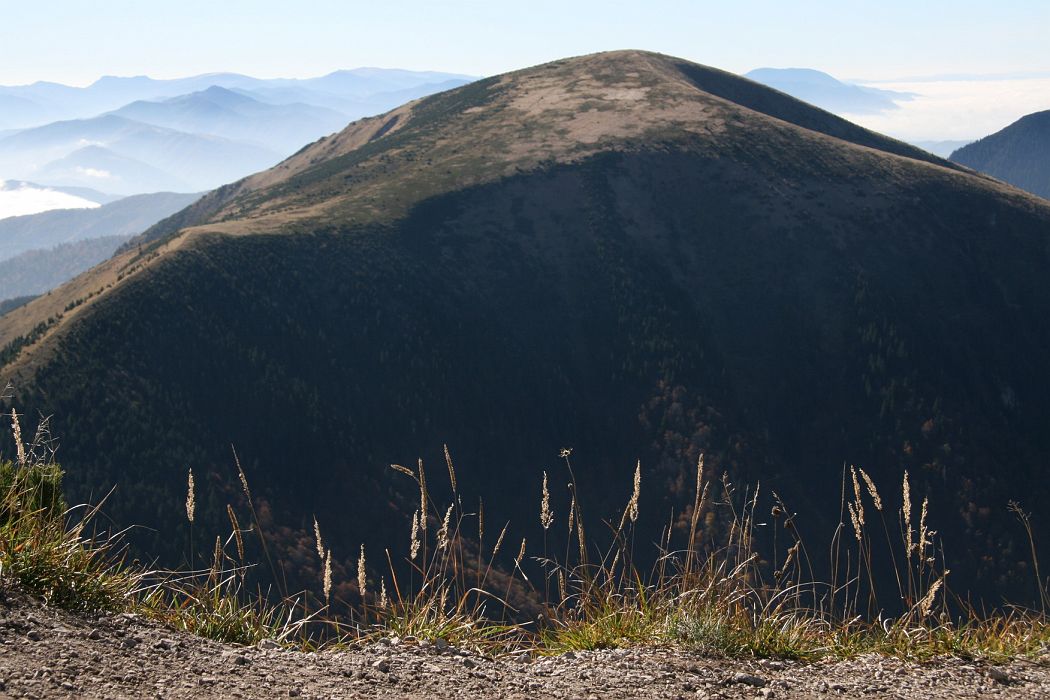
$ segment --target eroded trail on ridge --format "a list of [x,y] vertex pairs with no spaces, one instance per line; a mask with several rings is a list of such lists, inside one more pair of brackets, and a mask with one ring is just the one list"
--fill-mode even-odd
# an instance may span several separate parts
[[1050,665],[1018,661],[1003,666],[947,660],[921,665],[870,656],[846,662],[811,664],[775,661],[739,661],[709,658],[679,650],[654,649],[586,652],[539,660],[522,656],[491,660],[457,650],[410,644],[375,644],[356,649],[318,653],[287,651],[268,644],[248,648],[224,645],[174,631],[130,614],[88,618],[53,610],[21,595],[6,593],[0,606],[0,698],[428,698],[811,698],[815,697],[968,698],[999,696],[1014,698],[1050,698]]

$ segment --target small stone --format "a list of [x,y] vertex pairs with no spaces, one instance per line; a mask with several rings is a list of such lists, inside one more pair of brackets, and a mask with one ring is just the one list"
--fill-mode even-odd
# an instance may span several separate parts
[[767,685],[767,681],[760,677],[751,674],[741,673],[735,673],[731,680],[731,683],[738,684],[743,684],[760,688]]
[[68,691],[72,691],[76,688],[75,687],[72,683],[68,681],[65,681],[61,683],[61,687],[66,690]]
[[1012,677],[1005,671],[997,667],[992,667],[988,669],[988,676],[997,683],[1006,685],[1012,683],[1013,681]]
[[390,660],[385,658],[375,661],[372,665],[373,668],[383,673],[389,673],[390,669]]
[[434,643],[434,647],[437,651],[442,652],[446,652],[449,648],[449,644],[446,639],[442,638],[438,638]]
[[159,639],[152,644],[153,648],[163,650],[170,650],[174,645],[173,640],[167,639]]
[[299,697],[300,693],[300,690],[292,688],[288,692],[289,697]]
[[42,639],[42,635],[36,630],[30,630],[26,636],[29,640],[34,641],[39,641]]
[[256,647],[261,650],[276,650],[281,649],[281,645],[274,640],[269,638],[260,640],[257,644]]
[[773,700],[775,696],[773,689],[767,687],[759,690],[758,697],[764,700]]
[[97,640],[101,639],[101,632],[97,629],[92,629],[88,635],[88,639],[93,640]]
[[139,641],[137,638],[129,636],[124,638],[121,642],[121,646],[125,648],[132,648],[138,645]]
[[462,663],[463,666],[468,669],[472,669],[476,668],[478,664],[469,658],[463,658]]
[[828,693],[830,689],[828,683],[824,681],[820,681],[817,685],[817,691],[821,693]]

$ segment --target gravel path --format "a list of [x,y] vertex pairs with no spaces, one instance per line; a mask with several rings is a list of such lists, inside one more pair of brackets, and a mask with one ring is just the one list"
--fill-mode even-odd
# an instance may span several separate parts
[[252,648],[227,646],[173,631],[129,613],[90,620],[50,609],[22,595],[0,593],[0,698],[424,698],[434,700],[445,698],[796,698],[869,697],[938,699],[983,697],[1050,698],[1050,666],[1018,661],[1002,666],[947,660],[921,665],[870,656],[846,662],[805,663],[711,659],[679,650],[654,649],[589,652],[538,659],[522,656],[491,660],[439,645],[375,644],[357,649],[316,653],[285,651],[268,642]]

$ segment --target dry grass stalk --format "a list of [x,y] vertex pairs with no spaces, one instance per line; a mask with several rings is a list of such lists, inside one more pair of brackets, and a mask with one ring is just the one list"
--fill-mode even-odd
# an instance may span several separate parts
[[869,494],[873,501],[876,510],[881,512],[883,509],[883,505],[879,494],[873,481],[863,468],[858,468],[868,490]]
[[863,528],[859,518],[857,510],[853,503],[847,503],[847,506],[851,521],[857,541],[861,543],[862,537],[862,532]]
[[379,608],[384,610],[389,607],[389,605],[385,583],[385,578],[381,580],[381,584],[379,602]]
[[444,446],[444,454],[448,470],[453,493],[457,493],[457,484],[455,472],[447,443]]
[[213,553],[212,563],[210,573],[210,578],[214,579],[222,570],[223,553],[221,540],[220,536],[216,536]]
[[418,481],[415,472],[399,464],[389,464],[390,468],[405,474]]
[[515,559],[515,567],[520,568],[521,561],[522,561],[525,555],[526,549],[526,538],[523,538],[520,547],[519,551]]
[[862,501],[860,485],[859,485],[857,472],[855,467],[851,466],[851,473],[852,481],[855,497],[856,520],[862,528],[865,524],[865,515]]
[[927,530],[928,497],[924,497],[920,513],[919,532],[917,544],[916,543],[918,557],[923,558],[925,555],[927,546],[930,544],[929,538],[934,534]]
[[544,470],[543,476],[540,517],[540,523],[544,530],[548,530],[553,522],[554,516],[550,506],[550,495],[548,485],[548,475]]
[[568,536],[570,539],[574,531],[576,503],[575,493],[573,493],[571,499],[567,522],[568,522]]
[[422,459],[418,459],[418,480],[420,488],[420,530],[425,533],[427,528],[427,492],[425,474]]
[[26,454],[25,447],[23,442],[19,419],[16,411],[13,407],[11,411],[12,425],[12,432],[16,447],[17,457],[17,462],[20,467],[24,467],[26,463]]
[[415,560],[418,555],[421,546],[420,535],[420,522],[421,516],[418,510],[413,513],[410,544],[410,559]]
[[700,453],[697,463],[696,472],[696,484],[694,498],[693,510],[691,515],[689,536],[686,557],[685,570],[687,574],[691,573],[694,556],[696,537],[700,514],[706,494],[706,489],[703,485],[704,453]]
[[318,522],[315,515],[313,521],[314,530],[316,545],[316,549],[320,559],[324,562],[325,556],[325,548],[324,548]]
[[505,535],[509,526],[509,520],[508,523],[504,525],[503,529],[498,537],[492,552],[492,557],[495,557],[499,552],[503,543]]
[[324,559],[323,588],[326,604],[326,605],[330,605],[330,600],[332,584],[332,557],[330,549]]
[[239,524],[237,517],[231,505],[227,503],[227,513],[231,526],[238,554],[239,561],[243,562],[245,559],[245,554],[243,541]]
[[359,593],[363,600],[367,591],[366,562],[365,551],[364,544],[361,544],[357,570],[357,580]]
[[577,534],[579,554],[579,560],[581,564],[586,564],[586,547],[584,529],[581,517],[578,516],[576,520],[577,524]]
[[903,478],[902,489],[903,499],[902,512],[905,525],[905,540],[907,556],[910,558],[913,548],[911,510],[912,505],[911,501],[910,484],[907,470],[905,470]]
[[639,516],[639,505],[641,482],[641,469],[640,460],[638,460],[634,474],[633,489],[632,495],[628,507],[629,517],[632,523],[636,523]]
[[944,574],[935,582],[931,585],[928,591],[920,603],[919,608],[920,615],[924,617],[928,616],[931,610],[937,594],[944,582],[946,577],[950,572],[950,570],[945,570]]
[[447,510],[443,519],[443,521],[437,535],[437,546],[438,550],[443,550],[449,546],[449,539],[448,537],[450,525],[450,519],[453,509],[453,505],[450,505]]
[[188,473],[186,505],[186,511],[188,522],[192,524],[195,518],[195,487],[192,469],[188,469]]

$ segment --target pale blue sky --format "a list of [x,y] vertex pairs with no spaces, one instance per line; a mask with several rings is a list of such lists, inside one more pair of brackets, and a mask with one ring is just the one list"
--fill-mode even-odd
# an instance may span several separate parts
[[1050,0],[881,0],[877,2],[796,0],[744,0],[715,2],[679,0],[616,1],[535,0],[509,3],[496,0],[406,0],[359,2],[352,0],[81,0],[0,0],[0,84],[22,84],[40,79],[83,85],[104,74],[174,77],[213,71],[235,71],[263,77],[305,77],[362,65],[440,70],[481,75],[493,74],[561,57],[617,48],[640,48],[664,52],[740,73],[759,66],[819,68],[842,78],[878,79],[931,74],[1050,71]]

